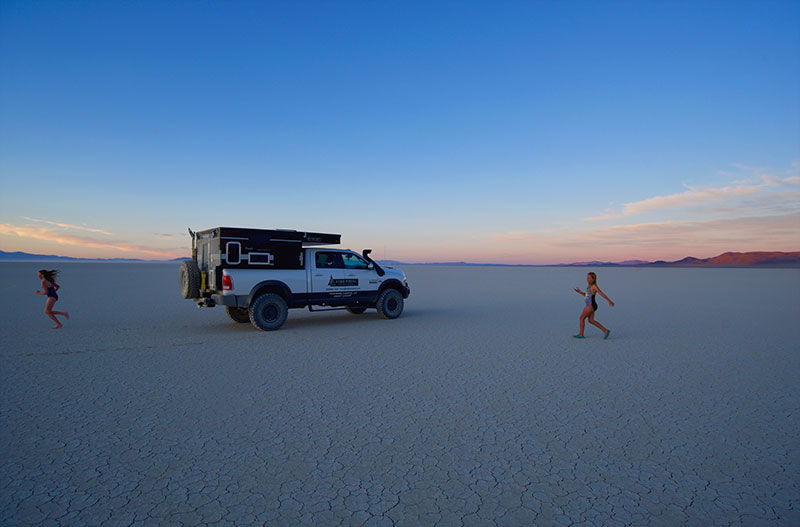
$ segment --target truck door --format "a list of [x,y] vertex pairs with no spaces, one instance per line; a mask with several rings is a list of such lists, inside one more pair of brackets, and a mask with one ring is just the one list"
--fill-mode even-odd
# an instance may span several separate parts
[[325,251],[319,250],[314,252],[314,261],[310,262],[311,266],[311,292],[315,299],[335,298],[340,295],[345,290],[344,281],[344,271],[341,253],[334,251]]
[[[374,291],[378,290],[381,280],[377,273],[374,269],[370,269],[369,263],[360,256],[354,253],[343,253],[344,275],[347,285],[348,290],[355,292],[357,297],[369,297],[374,295]],[[373,291],[373,295],[368,294]]]

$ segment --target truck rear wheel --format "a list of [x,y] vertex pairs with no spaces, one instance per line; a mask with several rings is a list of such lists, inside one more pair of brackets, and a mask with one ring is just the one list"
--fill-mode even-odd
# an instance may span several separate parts
[[352,307],[348,307],[346,308],[349,313],[354,314],[362,314],[366,311],[367,307],[362,307],[354,306]]
[[200,272],[196,262],[193,260],[185,260],[181,262],[179,270],[179,283],[181,292],[181,296],[185,299],[190,299],[199,298],[200,276]]
[[230,319],[238,323],[246,323],[250,322],[249,312],[247,308],[226,306],[226,311]]
[[376,305],[378,313],[382,318],[389,319],[394,319],[400,316],[404,307],[404,302],[402,294],[398,291],[394,289],[387,289],[379,295]]
[[268,293],[257,297],[250,306],[249,313],[249,319],[256,328],[266,331],[271,331],[279,329],[287,319],[288,313],[288,307],[286,301],[279,295],[272,293]]

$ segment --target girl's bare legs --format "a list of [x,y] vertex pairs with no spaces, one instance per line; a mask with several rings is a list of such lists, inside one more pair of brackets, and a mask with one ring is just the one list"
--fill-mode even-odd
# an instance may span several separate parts
[[594,311],[591,306],[585,306],[585,307],[580,316],[580,323],[578,336],[583,336],[585,327],[585,319],[590,318],[591,323]]
[[[602,330],[604,334],[608,331],[607,329],[598,322],[597,323],[594,319],[594,310],[591,311],[593,312],[589,315],[588,319],[591,324],[597,327]],[[583,330],[582,328],[581,331]]]
[[63,326],[58,320],[55,315],[59,315],[63,316],[67,319],[69,319],[68,312],[61,312],[53,311],[52,309],[57,299],[48,296],[46,303],[45,314],[47,314],[56,324],[53,329],[57,329]]

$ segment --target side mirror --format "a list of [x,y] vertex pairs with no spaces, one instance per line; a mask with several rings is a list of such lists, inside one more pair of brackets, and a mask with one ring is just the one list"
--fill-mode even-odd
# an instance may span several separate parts
[[374,269],[374,265],[371,263],[369,263],[367,268],[370,270],[373,270]]

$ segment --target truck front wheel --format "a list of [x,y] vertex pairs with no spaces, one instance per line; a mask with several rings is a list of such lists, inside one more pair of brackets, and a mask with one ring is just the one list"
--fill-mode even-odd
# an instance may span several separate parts
[[404,307],[404,302],[402,294],[398,291],[394,289],[387,289],[380,294],[376,303],[377,312],[382,318],[389,319],[394,319],[400,316]]
[[246,323],[250,322],[250,318],[249,313],[247,308],[226,306],[226,311],[230,319],[238,323]]
[[288,307],[286,301],[279,295],[272,293],[268,293],[257,297],[250,306],[249,313],[250,322],[257,328],[266,331],[271,331],[279,329],[287,319],[288,313]]

